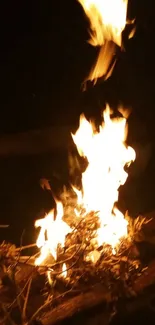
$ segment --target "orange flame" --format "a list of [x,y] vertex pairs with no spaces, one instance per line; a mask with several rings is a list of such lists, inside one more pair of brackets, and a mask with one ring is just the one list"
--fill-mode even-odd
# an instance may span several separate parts
[[110,65],[112,61],[115,50],[115,44],[121,47],[122,39],[122,31],[124,30],[126,23],[127,8],[128,4],[128,0],[78,0],[82,6],[86,14],[90,21],[90,38],[89,43],[94,46],[101,46],[101,47],[97,61],[90,74],[87,80],[96,80],[104,75],[109,77],[113,69],[109,70]]

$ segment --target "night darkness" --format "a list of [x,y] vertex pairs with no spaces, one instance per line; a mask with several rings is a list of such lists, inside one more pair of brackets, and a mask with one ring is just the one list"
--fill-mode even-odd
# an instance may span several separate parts
[[[121,53],[118,49],[118,60],[112,77],[105,82],[101,81],[94,87],[89,84],[87,92],[82,92],[81,85],[96,57],[96,50],[87,43],[89,37],[87,29],[89,25],[79,4],[76,0],[57,1],[16,1],[1,1],[0,18],[0,145],[0,174],[1,182],[0,203],[1,223],[10,224],[10,230],[1,230],[0,239],[8,239],[18,243],[23,229],[25,229],[25,242],[34,242],[34,235],[32,229],[34,220],[44,212],[49,210],[52,205],[52,198],[40,188],[39,181],[40,177],[46,177],[61,187],[68,179],[67,162],[67,151],[60,150],[34,155],[32,149],[30,154],[21,154],[21,146],[4,150],[7,138],[7,144],[14,135],[19,133],[37,129],[41,130],[47,128],[73,126],[77,124],[80,112],[84,112],[88,116],[99,117],[107,100],[115,109],[120,102],[125,106],[132,108],[132,113],[129,119],[129,142],[137,147],[139,156],[132,174],[121,194],[121,204],[124,208],[128,208],[133,214],[149,212],[155,210],[154,188],[155,184],[155,98],[155,7],[153,0],[129,0],[129,18],[136,18],[137,31],[135,37],[127,42],[124,34],[124,44],[126,51]],[[59,137],[63,136],[60,131]]]

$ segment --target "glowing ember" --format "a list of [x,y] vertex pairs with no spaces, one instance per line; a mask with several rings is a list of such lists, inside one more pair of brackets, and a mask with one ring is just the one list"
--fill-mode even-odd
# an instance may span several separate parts
[[100,128],[99,132],[95,131],[93,125],[87,121],[83,114],[80,118],[80,125],[75,135],[72,135],[80,155],[87,158],[88,162],[88,166],[86,170],[82,175],[82,193],[83,205],[87,213],[93,211],[98,212],[98,216],[100,220],[100,227],[97,231],[97,240],[99,245],[106,243],[115,248],[121,238],[127,235],[127,222],[124,218],[123,214],[115,207],[115,204],[118,200],[118,190],[120,186],[124,184],[128,176],[127,172],[123,169],[127,165],[128,167],[130,163],[135,160],[135,153],[133,149],[125,144],[127,132],[126,125],[126,120],[124,117],[112,119],[110,117],[110,110],[108,106],[107,107],[103,114],[104,122]]
[[[95,66],[92,70],[87,80],[95,80],[100,77],[107,74],[109,67],[114,55],[115,47],[114,43],[121,47],[122,37],[122,31],[124,30],[126,23],[126,16],[127,12],[128,0],[78,0],[82,6],[84,10],[90,21],[90,38],[89,43],[95,46],[101,46],[100,52]],[[113,69],[109,73],[110,75]]]
[[71,228],[62,220],[63,214],[63,207],[61,202],[57,202],[57,215],[55,221],[54,218],[54,210],[51,211],[45,218],[37,220],[35,223],[35,227],[41,227],[41,228],[37,241],[37,245],[39,249],[40,247],[40,255],[36,260],[34,264],[39,265],[51,254],[55,260],[57,257],[57,248],[59,244],[63,247],[64,247],[66,235],[71,232]]

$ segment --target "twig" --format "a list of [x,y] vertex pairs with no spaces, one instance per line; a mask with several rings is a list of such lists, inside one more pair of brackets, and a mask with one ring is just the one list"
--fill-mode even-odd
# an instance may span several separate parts
[[65,263],[75,257],[78,252],[80,251],[81,247],[83,244],[82,242],[81,244],[75,252],[69,257],[63,260],[57,262],[52,265],[46,265],[44,266],[40,265],[39,268],[42,267],[48,268],[46,269],[53,268],[54,267],[62,264]]
[[25,246],[22,246],[18,248],[16,248],[17,253],[19,251],[20,251],[31,248],[36,247],[36,243],[28,245]]
[[[52,275],[58,275],[64,273],[69,270],[73,268],[74,266],[74,264],[75,266],[80,258],[80,255],[75,262],[66,269],[63,271],[63,270],[56,272],[55,272],[51,270],[52,271]],[[63,262],[62,261],[62,263],[63,263]]]
[[[34,265],[34,261],[36,257],[41,253],[39,252],[36,253],[36,254],[29,256],[20,256],[19,263],[31,266],[34,267],[32,266],[37,267]],[[32,263],[31,261],[32,258]]]
[[26,312],[28,301],[30,290],[32,282],[32,277],[29,279],[28,286],[25,298],[23,309],[22,315],[22,319],[25,320],[26,318]]
[[75,282],[72,287],[72,288],[61,294],[52,299],[52,297],[46,301],[44,305],[40,306],[37,311],[33,314],[27,325],[31,325],[32,321],[36,319],[39,313],[41,312],[46,308],[52,303],[56,300],[61,298],[65,296],[67,294],[73,291],[73,289],[79,280],[82,276],[83,276],[84,272],[76,282],[75,280]]
[[0,324],[4,325],[7,319],[8,319],[11,325],[16,325],[16,324],[12,319],[9,312],[7,311],[4,305],[0,302],[1,308],[3,311],[5,315],[5,316],[1,321],[0,319]]
[[30,276],[26,282],[24,286],[20,292],[18,294],[11,304],[10,303],[9,308],[12,308],[15,303],[16,303],[17,299],[21,296],[28,284],[34,271],[35,270],[33,270],[30,275]]
[[[65,263],[75,257],[78,252],[80,251],[81,247],[84,244],[82,243],[81,243],[77,250],[70,256],[67,258],[63,260],[57,262],[51,265],[52,264],[48,265],[49,264],[44,265],[42,264],[38,266],[40,268],[45,268],[45,270],[49,269],[62,264]],[[26,263],[30,260],[30,259],[35,257],[35,256],[39,254],[40,253],[35,254],[34,256],[30,256],[29,258],[29,256],[25,257],[26,256],[21,257],[21,259],[19,261],[21,264],[23,259],[23,263],[29,265],[34,266],[36,269],[36,266],[33,264]]]
[[12,269],[12,279],[14,284],[14,288],[17,294],[17,298],[16,299],[18,306],[18,307],[21,313],[21,305],[20,296],[18,290],[19,292],[19,287],[16,282],[15,272],[16,268],[17,263]]

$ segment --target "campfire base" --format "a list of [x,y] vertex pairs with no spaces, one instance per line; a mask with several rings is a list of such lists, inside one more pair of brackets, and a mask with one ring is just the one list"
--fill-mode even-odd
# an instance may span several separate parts
[[[4,245],[1,246],[0,273],[0,324],[13,325],[21,324],[32,325],[38,325],[73,324],[77,325],[82,323],[93,325],[97,325],[101,324],[108,325],[110,322],[120,324],[126,324],[131,315],[131,319],[135,313],[142,314],[143,310],[149,311],[153,320],[155,320],[155,256],[150,255],[150,261],[144,261],[144,254],[148,258],[148,252],[154,251],[154,236],[149,235],[154,227],[154,222],[152,218],[152,222],[144,225],[142,234],[139,238],[139,242],[135,244],[135,248],[139,253],[139,257],[143,265],[143,271],[137,277],[137,274],[130,277],[130,285],[125,281],[123,274],[109,286],[108,285],[105,276],[105,281],[98,278],[95,284],[91,281],[86,285],[81,285],[77,287],[67,286],[66,280],[61,277],[53,291],[47,280],[46,270],[35,267],[33,258],[19,257],[15,255],[16,258],[8,257],[8,250],[13,256],[20,250],[8,246],[3,257]],[[121,261],[123,269],[127,262]],[[11,273],[7,273],[11,266]],[[138,323],[134,320],[131,324]],[[46,285],[50,287],[48,291]],[[141,249],[138,247],[142,245]]]
[[[66,294],[57,296],[51,302],[44,304],[43,294],[41,292],[41,288],[43,287],[44,277],[38,273],[38,271],[26,265],[22,267],[22,273],[17,277],[18,286],[22,290],[27,280],[30,279],[30,273],[33,274],[32,279],[31,289],[28,302],[27,303],[27,315],[29,315],[29,325],[44,325],[67,324],[77,324],[83,323],[92,325],[101,324],[107,325],[111,322],[115,322],[115,319],[121,315],[121,320],[126,319],[135,313],[140,312],[146,308],[149,308],[152,314],[153,307],[155,300],[155,261],[153,261],[139,278],[132,285],[134,295],[131,297],[119,297],[119,291],[114,294],[111,290],[107,290],[104,285],[98,284],[93,286],[86,291],[78,293],[70,291]],[[1,288],[0,299],[1,308],[7,305],[11,298],[11,290],[12,288],[8,282]],[[19,315],[20,313],[18,303],[17,301],[10,314],[14,318],[14,322],[18,320],[17,324],[21,324]],[[4,314],[1,319],[5,319]],[[0,324],[5,324],[1,320]],[[8,320],[6,324],[11,324]],[[26,277],[22,277],[24,273]]]

